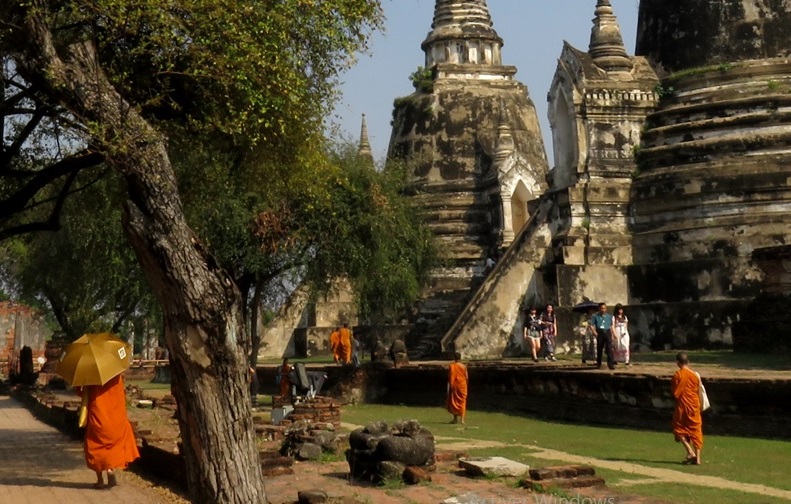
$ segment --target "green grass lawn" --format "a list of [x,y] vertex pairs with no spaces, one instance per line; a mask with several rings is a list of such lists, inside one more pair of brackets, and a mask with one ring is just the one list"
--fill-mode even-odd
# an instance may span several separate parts
[[[740,369],[791,370],[791,356],[780,354],[753,354],[735,353],[730,350],[724,350],[710,351],[700,350],[687,352],[691,363],[696,364],[711,364]],[[657,363],[675,363],[675,357],[678,351],[642,353],[632,353],[631,358],[632,362]]]
[[[791,479],[788,464],[791,459],[791,442],[719,436],[708,436],[704,438],[703,465],[695,467],[679,464],[684,457],[683,447],[674,442],[669,426],[667,433],[616,428],[596,427],[549,422],[521,416],[475,411],[468,412],[467,426],[448,424],[451,416],[441,408],[426,408],[378,405],[357,405],[344,408],[342,421],[361,425],[376,420],[417,419],[437,436],[463,439],[498,441],[512,446],[470,450],[471,455],[499,455],[518,460],[534,466],[552,466],[553,462],[531,456],[531,451],[516,444],[527,444],[610,461],[622,461],[646,466],[719,477],[736,482],[759,484],[791,491]],[[756,494],[671,483],[629,485],[623,489],[629,493],[663,498],[675,502],[702,503],[714,502],[755,503],[777,502],[777,498],[769,498]],[[601,469],[599,471],[611,485],[623,480],[645,479],[645,476]]]

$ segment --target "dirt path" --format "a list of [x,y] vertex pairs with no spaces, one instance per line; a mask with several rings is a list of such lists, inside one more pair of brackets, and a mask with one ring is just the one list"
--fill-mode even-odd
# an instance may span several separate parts
[[4,504],[56,503],[117,504],[153,504],[165,502],[186,502],[164,489],[158,488],[129,472],[119,474],[121,485],[110,489],[97,490],[92,488],[95,478],[94,473],[86,468],[82,444],[69,438],[55,429],[39,421],[21,404],[4,395],[0,400],[0,501]]

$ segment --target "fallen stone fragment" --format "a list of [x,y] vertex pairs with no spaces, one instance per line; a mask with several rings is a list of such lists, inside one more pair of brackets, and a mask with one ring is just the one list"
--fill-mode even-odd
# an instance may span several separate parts
[[432,480],[431,476],[427,471],[422,468],[413,466],[407,466],[403,473],[403,478],[404,482],[411,485],[418,484],[425,482],[429,482]]
[[485,502],[484,499],[473,493],[466,493],[461,495],[454,497],[449,498],[443,501],[442,500],[442,504],[479,504]]
[[298,502],[301,504],[323,504],[329,502],[328,496],[325,492],[318,490],[312,490],[308,491],[298,491]]
[[464,469],[470,475],[475,477],[482,476],[507,477],[518,477],[522,476],[529,471],[530,467],[521,463],[501,457],[472,457],[459,460],[459,467]]
[[296,454],[296,458],[299,460],[318,460],[321,458],[322,450],[321,446],[313,443],[304,443],[299,448]]

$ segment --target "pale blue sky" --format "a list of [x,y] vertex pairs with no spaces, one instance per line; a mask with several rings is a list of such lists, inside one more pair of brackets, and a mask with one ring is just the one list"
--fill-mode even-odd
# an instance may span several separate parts
[[[366,114],[372,146],[377,160],[384,159],[391,132],[390,123],[394,99],[414,92],[408,76],[425,61],[420,45],[431,28],[435,0],[381,0],[386,14],[385,32],[374,35],[369,54],[360,55],[358,63],[342,77],[342,96],[337,106],[334,119],[346,136],[355,140],[359,138],[361,114]],[[546,96],[553,77],[564,39],[579,49],[587,50],[596,0],[487,0],[495,29],[504,40],[503,59],[504,64],[517,66],[518,72],[516,78],[528,86],[529,93],[536,106],[548,155],[551,163],[550,133],[547,116]],[[612,0],[628,52],[633,55],[636,33],[639,0]]]

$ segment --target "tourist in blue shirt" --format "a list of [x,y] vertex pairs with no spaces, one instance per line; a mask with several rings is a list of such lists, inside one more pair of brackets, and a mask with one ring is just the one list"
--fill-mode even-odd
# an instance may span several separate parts
[[607,313],[607,308],[606,303],[599,303],[599,311],[591,318],[590,323],[591,327],[596,331],[597,339],[597,367],[600,368],[602,363],[602,352],[606,350],[608,369],[615,369],[615,362],[613,356],[612,342],[615,337],[613,316]]

